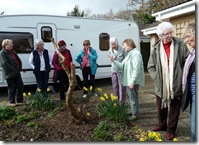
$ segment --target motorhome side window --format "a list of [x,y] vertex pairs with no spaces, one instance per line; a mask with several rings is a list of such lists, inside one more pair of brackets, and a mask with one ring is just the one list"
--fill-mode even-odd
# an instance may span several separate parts
[[[2,41],[5,39],[9,39],[13,40],[13,49],[18,53],[29,53],[34,49],[33,44],[33,35],[30,33],[14,32],[0,32],[0,44],[2,44]],[[2,45],[0,45],[0,49],[2,49]]]
[[53,36],[52,33],[52,28],[48,26],[43,26],[41,29],[41,34],[42,36],[41,37],[44,42],[51,42],[50,38]]
[[109,42],[109,38],[110,38],[109,34],[105,33],[101,33],[99,36],[99,47],[101,51],[108,51],[109,49],[109,45],[110,47]]

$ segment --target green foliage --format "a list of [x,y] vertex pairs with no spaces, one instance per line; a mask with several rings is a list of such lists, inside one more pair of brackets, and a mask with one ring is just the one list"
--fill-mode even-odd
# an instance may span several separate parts
[[9,119],[11,120],[4,120],[4,123],[6,127],[11,128],[11,127],[14,123],[14,119]]
[[94,141],[113,141],[113,137],[112,137],[111,133],[108,132],[108,130],[112,127],[105,121],[101,121],[95,129],[94,132],[93,137]]
[[32,122],[28,122],[26,126],[29,127],[33,127],[38,128],[42,126],[42,123],[38,122],[34,122],[30,121]]
[[28,104],[29,104],[31,108],[39,110],[41,110],[54,109],[56,106],[56,104],[51,97],[50,92],[51,91],[47,89],[47,92],[41,92],[38,88],[38,90],[35,94],[31,95],[29,95],[28,100]]
[[154,22],[155,22],[155,17],[151,16],[151,14],[146,13],[142,13],[136,12],[138,13],[134,13],[133,16],[134,20],[139,24],[150,24]]
[[126,139],[124,135],[122,134],[124,133],[120,133],[114,136],[114,141],[125,141]]
[[12,118],[17,115],[17,113],[15,109],[13,107],[9,106],[0,106],[0,120],[8,120]]
[[17,123],[28,121],[35,118],[35,117],[39,116],[38,112],[30,112],[29,114],[25,114],[19,115],[16,117],[16,123],[19,124]]
[[75,5],[75,6],[71,12],[69,13],[68,11],[67,16],[83,17],[84,17],[84,11],[81,12],[79,8],[79,6]]
[[122,123],[128,123],[128,116],[126,112],[127,112],[127,107],[122,105],[121,106],[118,100],[118,97],[113,95],[114,94],[110,94],[110,96],[109,96],[105,93],[104,95],[100,97],[100,102],[96,104],[100,116],[103,115],[105,116],[107,120],[109,120]]
[[26,114],[21,115],[17,116],[16,121],[17,124],[21,122],[27,121],[31,118],[30,115]]

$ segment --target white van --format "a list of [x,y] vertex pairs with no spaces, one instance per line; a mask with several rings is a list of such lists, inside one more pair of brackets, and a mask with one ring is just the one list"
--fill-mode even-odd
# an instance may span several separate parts
[[[71,52],[73,58],[73,62],[76,66],[76,72],[77,80],[79,83],[83,80],[82,73],[79,67],[79,65],[75,60],[76,56],[81,52],[79,51],[83,49],[83,42],[85,39],[89,39],[93,48],[97,51],[98,57],[97,63],[98,67],[96,75],[96,79],[108,78],[111,77],[111,63],[107,55],[110,47],[109,42],[109,38],[113,36],[117,37],[120,45],[122,45],[123,39],[130,38],[134,40],[138,50],[140,49],[139,29],[137,25],[134,21],[120,20],[94,19],[90,18],[76,17],[59,16],[49,15],[29,15],[0,15],[0,43],[1,45],[3,39],[11,39],[14,41],[14,45],[13,49],[17,52],[22,61],[22,66],[23,70],[21,73],[24,84],[25,85],[37,84],[36,83],[35,77],[31,68],[28,63],[29,56],[31,52],[35,49],[34,42],[35,39],[42,39],[45,43],[44,47],[49,50],[50,55],[52,58],[55,50],[52,43],[46,38],[53,37],[56,43],[60,40],[64,40],[67,44],[67,47]],[[3,77],[2,70],[0,67],[0,87],[6,86],[7,84]],[[50,75],[49,80],[49,84],[54,82],[52,80],[53,74],[53,66]],[[0,50],[3,47],[0,45]]]

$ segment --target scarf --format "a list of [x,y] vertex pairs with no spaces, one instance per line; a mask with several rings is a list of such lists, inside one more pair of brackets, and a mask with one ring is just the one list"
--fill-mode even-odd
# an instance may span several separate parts
[[173,64],[174,56],[174,48],[173,39],[170,46],[170,52],[169,61],[169,65],[168,63],[168,59],[165,52],[162,42],[161,41],[160,52],[160,56],[162,68],[163,87],[162,88],[162,104],[161,108],[165,108],[168,107],[171,101],[174,97],[172,87],[173,89],[173,72],[174,64],[173,66],[174,62]]
[[195,49],[193,48],[190,53],[185,63],[183,71],[182,86],[182,91],[184,92],[187,81],[187,77],[189,72],[190,67],[195,58]]
[[88,49],[89,49],[91,48],[86,48],[85,46],[84,51],[84,56],[82,64],[82,70],[86,65],[88,62],[89,64],[88,60],[89,62],[88,55]]

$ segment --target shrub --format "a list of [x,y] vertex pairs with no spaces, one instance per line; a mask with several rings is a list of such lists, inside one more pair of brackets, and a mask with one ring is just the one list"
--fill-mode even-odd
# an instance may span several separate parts
[[9,106],[0,106],[0,120],[7,120],[12,118],[17,115],[17,113],[15,109],[13,107]]

